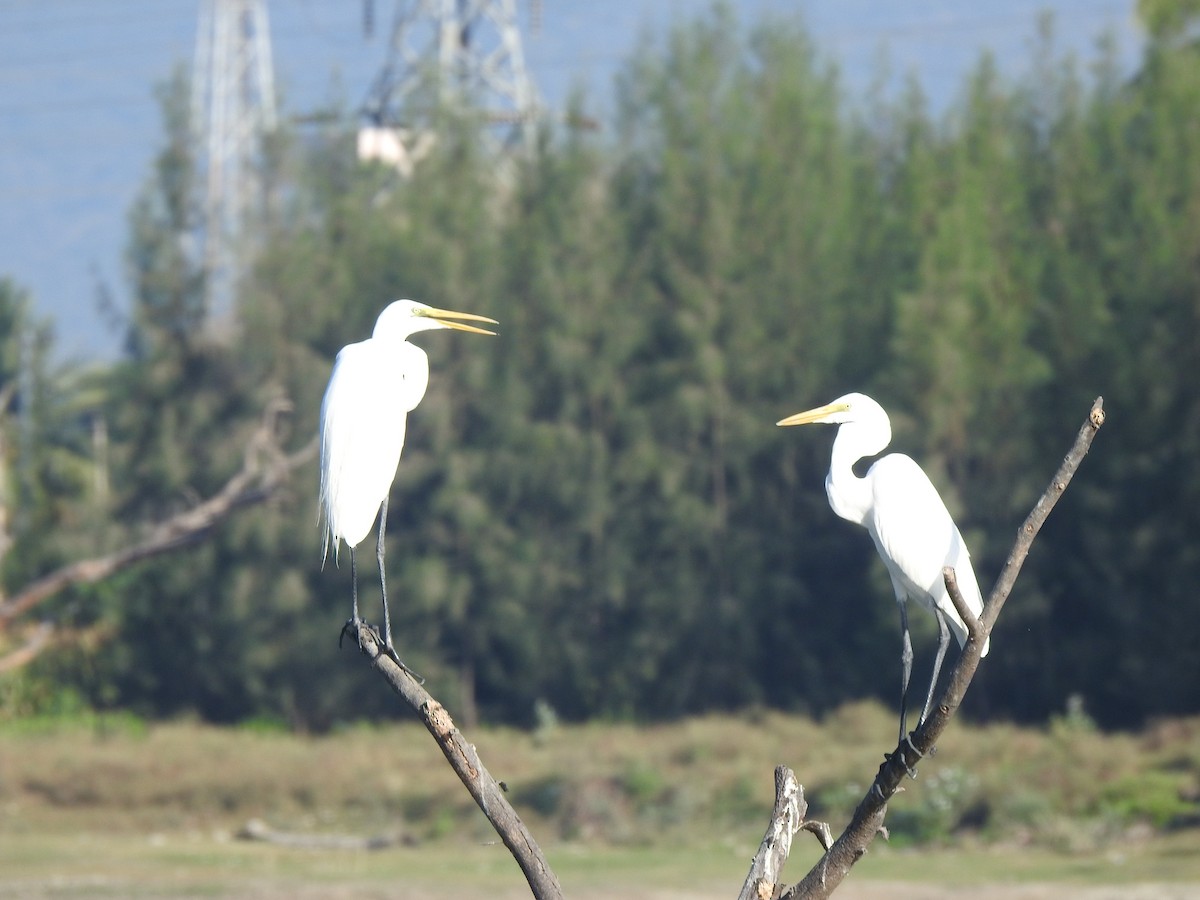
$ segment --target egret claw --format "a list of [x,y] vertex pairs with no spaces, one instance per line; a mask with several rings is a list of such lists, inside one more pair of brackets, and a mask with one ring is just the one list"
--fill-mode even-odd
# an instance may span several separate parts
[[[906,744],[907,746],[918,759],[924,758],[924,754],[916,748],[911,739],[911,733],[904,736],[902,743]],[[911,779],[915,780],[917,776],[917,770],[915,766],[909,767],[902,752],[901,754],[901,761],[905,768],[907,773]]]
[[360,626],[365,626],[372,635],[377,643],[383,644],[376,626],[369,625],[366,621],[358,618],[351,617],[344,625],[339,636],[339,649],[341,649],[343,640],[348,633],[353,634],[360,650],[364,649],[361,637]]

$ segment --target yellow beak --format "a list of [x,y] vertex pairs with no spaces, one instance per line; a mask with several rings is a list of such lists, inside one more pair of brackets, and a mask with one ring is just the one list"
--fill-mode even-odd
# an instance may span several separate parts
[[777,426],[790,426],[816,423],[830,415],[848,410],[849,406],[844,403],[833,403],[789,416],[777,422]]
[[498,325],[497,321],[488,317],[473,314],[435,308],[418,308],[414,311],[416,315],[432,318],[445,327],[457,330],[495,336],[496,332],[466,324],[456,320],[476,321]]

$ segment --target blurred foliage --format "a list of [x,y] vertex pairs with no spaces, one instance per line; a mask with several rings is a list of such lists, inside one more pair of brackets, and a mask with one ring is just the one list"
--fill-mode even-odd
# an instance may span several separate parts
[[[4,559],[10,590],[67,556],[51,548],[106,549],[215,491],[235,471],[263,404],[282,394],[293,401],[291,445],[309,440],[334,353],[366,335],[386,302],[402,295],[499,318],[501,336],[421,335],[433,368],[429,393],[413,417],[388,516],[396,640],[405,658],[454,709],[528,727],[547,719],[668,718],[701,711],[765,706],[821,713],[859,696],[893,697],[899,647],[888,581],[867,537],[829,512],[822,487],[832,434],[782,434],[773,421],[854,388],[874,393],[892,413],[896,446],[924,464],[968,537],[982,584],[998,573],[1015,527],[1040,493],[1096,394],[1105,395],[1110,423],[1035,547],[966,707],[969,715],[1045,721],[1072,700],[1103,728],[1200,709],[1200,479],[1189,474],[1200,447],[1200,181],[1200,55],[1186,40],[1187,9],[1145,2],[1152,31],[1138,75],[1123,79],[1109,47],[1084,76],[1042,21],[1029,73],[1011,81],[984,57],[944,118],[933,118],[915,87],[852,101],[799,23],[775,18],[747,30],[723,7],[645,43],[620,74],[612,131],[597,135],[545,126],[535,159],[498,169],[469,122],[450,122],[412,180],[352,160],[352,135],[333,126],[272,141],[275,202],[261,226],[262,255],[239,290],[239,336],[219,341],[206,330],[202,275],[185,248],[195,225],[195,188],[182,79],[163,87],[165,143],[130,216],[131,307],[127,356],[83,388],[48,376],[27,516],[37,551]],[[94,639],[59,649],[22,676],[77,692],[96,707],[327,728],[340,720],[387,715],[395,706],[350,654],[335,656],[337,627],[349,610],[349,571],[321,563],[314,466],[270,505],[241,513],[203,545],[58,599],[50,611]],[[101,420],[107,429],[106,494],[98,499],[72,472],[97,458],[79,425]],[[19,290],[0,292],[0,378],[14,379]],[[934,805],[914,828],[937,834],[958,821]],[[7,490],[14,480],[11,407],[4,430]],[[360,574],[368,615],[379,596],[367,565]],[[637,777],[612,801],[626,804],[650,789]],[[74,453],[72,466],[51,470],[52,447]]]

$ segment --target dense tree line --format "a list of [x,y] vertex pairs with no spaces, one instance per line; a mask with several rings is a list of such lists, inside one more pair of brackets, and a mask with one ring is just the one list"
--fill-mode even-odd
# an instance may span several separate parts
[[[865,694],[894,699],[897,617],[885,572],[866,537],[828,511],[822,485],[832,433],[782,433],[773,421],[854,388],[874,394],[892,413],[896,447],[929,470],[972,546],[981,584],[990,586],[1018,524],[1095,395],[1104,394],[1111,423],[1033,552],[967,707],[973,715],[1040,720],[1079,694],[1097,720],[1114,727],[1200,707],[1200,482],[1191,465],[1200,448],[1200,60],[1171,4],[1148,4],[1146,57],[1132,80],[1103,51],[1088,73],[1056,51],[1047,25],[1030,71],[1013,82],[983,58],[946,115],[933,117],[916,87],[852,100],[798,23],[774,20],[747,31],[721,9],[642,47],[620,76],[615,121],[600,135],[546,127],[535,159],[498,173],[470,121],[450,123],[412,181],[354,161],[347,132],[281,134],[273,148],[277,197],[259,227],[265,247],[239,293],[239,336],[230,343],[205,336],[201,276],[183,250],[194,209],[182,83],[165,89],[166,143],[130,220],[133,303],[125,358],[58,389],[87,411],[61,421],[105,422],[109,487],[99,500],[76,480],[40,473],[22,540],[37,552],[6,555],[9,586],[88,541],[121,542],[135,525],[210,493],[237,465],[245,435],[270,397],[289,397],[296,446],[314,433],[321,393],[337,348],[366,336],[385,302],[402,295],[499,318],[502,335],[486,341],[420,337],[431,358],[431,389],[412,422],[389,513],[389,575],[399,650],[452,706],[525,725],[540,707],[568,717],[658,717],[760,705],[819,712]],[[55,612],[93,638],[62,647],[19,676],[21,690],[71,689],[93,703],[165,715],[190,710],[219,721],[271,715],[311,729],[389,709],[350,655],[336,656],[336,634],[349,609],[349,570],[321,564],[314,464],[270,506],[244,513],[202,546],[58,599]],[[65,426],[37,446],[67,448],[86,463],[87,442]],[[6,482],[14,484],[16,417],[5,409]],[[8,319],[1,374],[14,377]],[[19,307],[6,286],[0,315]],[[364,573],[364,608],[377,603]]]

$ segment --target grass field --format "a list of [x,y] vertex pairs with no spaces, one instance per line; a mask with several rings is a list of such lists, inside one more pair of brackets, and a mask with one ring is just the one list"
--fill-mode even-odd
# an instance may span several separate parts
[[[29,721],[0,724],[0,897],[527,897],[520,873],[420,726],[363,727],[324,737],[302,737],[264,728],[219,729],[188,723],[148,725],[126,718],[86,718],[81,721]],[[1040,731],[1004,726],[950,729],[938,751],[888,810],[892,842],[877,842],[837,896],[1033,898],[1200,897],[1200,719],[1164,721],[1138,735],[1101,735],[1084,720],[1061,720]],[[772,805],[772,767],[783,762],[795,768],[818,815],[838,830],[873,774],[892,728],[892,713],[870,704],[847,707],[821,722],[773,713],[697,719],[646,728],[621,724],[558,727],[534,734],[489,728],[468,735],[540,840],[570,898],[735,898]],[[293,848],[237,837],[250,820],[313,839],[379,836],[386,849]],[[815,842],[799,840],[788,871],[796,879],[818,856]]]

